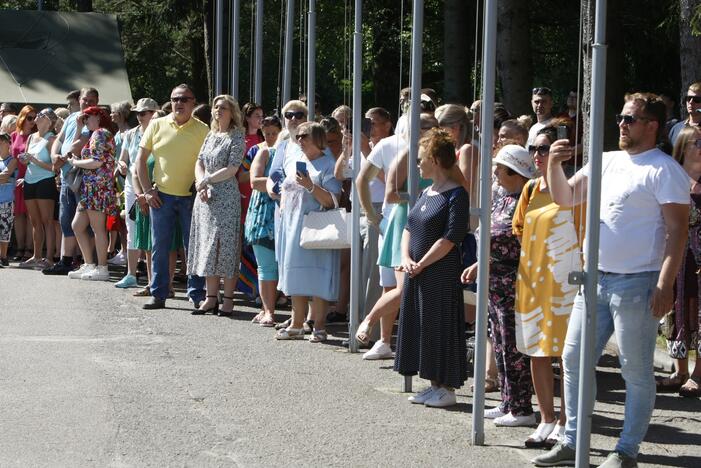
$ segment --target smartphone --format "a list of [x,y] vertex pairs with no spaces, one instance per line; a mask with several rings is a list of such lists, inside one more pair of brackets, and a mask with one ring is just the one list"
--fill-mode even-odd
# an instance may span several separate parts
[[297,161],[296,164],[296,171],[301,174],[306,176],[308,173],[306,165],[307,164],[303,161]]
[[[361,118],[361,131],[365,136],[369,138],[370,136],[372,123],[370,119],[366,117]],[[353,128],[353,123],[352,118],[349,118],[347,126],[347,131],[352,134]]]
[[562,125],[561,125],[557,127],[557,139],[560,140],[565,139],[569,139],[568,130],[566,126]]

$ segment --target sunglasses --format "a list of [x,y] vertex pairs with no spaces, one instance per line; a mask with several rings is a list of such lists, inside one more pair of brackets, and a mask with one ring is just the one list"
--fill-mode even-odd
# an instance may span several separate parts
[[141,117],[148,115],[149,114],[151,114],[155,111],[141,111],[137,112],[137,115]]
[[185,103],[195,99],[193,97],[183,96],[181,97],[171,97],[171,102],[176,103]]
[[297,134],[296,136],[296,140],[299,141],[303,140],[304,139],[310,135],[308,134]]
[[36,116],[37,115],[27,115],[25,119],[30,122],[35,120]]
[[540,156],[548,155],[550,150],[551,145],[541,145],[537,146],[531,145],[528,148],[530,154],[534,154],[537,152]]
[[305,113],[302,111],[289,111],[284,113],[284,117],[289,120],[295,119],[299,120],[305,117]]
[[701,96],[692,96],[688,95],[685,97],[685,101],[688,102],[692,102],[696,104],[700,104],[701,102]]
[[631,125],[640,120],[646,121],[650,121],[651,119],[644,117],[638,117],[631,115],[616,114],[615,118],[617,126],[621,124],[621,122],[625,123],[627,125]]
[[532,94],[535,95],[552,95],[552,91],[550,88],[546,87],[536,87],[532,89]]

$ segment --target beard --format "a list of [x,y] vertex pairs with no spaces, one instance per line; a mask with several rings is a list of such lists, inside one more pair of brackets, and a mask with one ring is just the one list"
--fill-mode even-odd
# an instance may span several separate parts
[[619,138],[619,149],[624,150],[630,149],[630,148],[634,147],[636,142],[628,135],[620,135]]

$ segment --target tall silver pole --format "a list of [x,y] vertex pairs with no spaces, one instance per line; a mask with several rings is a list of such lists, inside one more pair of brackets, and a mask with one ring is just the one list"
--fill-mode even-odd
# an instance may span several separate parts
[[[353,121],[352,126],[353,182],[357,179],[362,164],[361,147],[362,88],[362,0],[355,0],[354,13],[355,12],[353,42],[353,88],[352,105]],[[361,307],[361,255],[360,228],[360,210],[356,208],[360,206],[359,198],[354,182],[352,194],[352,206],[357,207],[351,211],[351,228],[352,232],[351,251],[351,281],[349,325],[349,351],[355,354],[358,350],[358,343],[355,336],[359,323],[359,311]]]
[[285,46],[284,63],[283,82],[282,101],[281,106],[283,106],[291,99],[292,77],[293,43],[294,21],[295,1],[293,0],[287,0],[286,26],[285,33]]
[[240,0],[233,0],[231,6],[231,21],[232,25],[231,32],[232,55],[231,62],[232,69],[231,78],[231,94],[235,99],[239,100],[239,83],[240,75],[239,71],[240,65],[239,53],[240,45]]
[[308,66],[307,73],[308,77],[307,82],[307,94],[308,120],[312,122],[315,118],[315,80],[316,58],[316,19],[315,0],[309,0],[308,7],[308,37],[307,68]]
[[495,85],[496,45],[497,15],[497,0],[487,0],[485,3],[483,21],[483,41],[481,115],[480,130],[480,186],[479,227],[478,274],[477,313],[475,331],[474,387],[472,411],[472,444],[477,445],[484,445],[484,424],[486,345],[487,317],[489,282],[489,272],[491,215],[491,172]]
[[264,0],[257,0],[256,5],[255,36],[255,49],[254,98],[254,102],[261,106],[262,104],[263,54],[263,30],[264,8]]
[[215,7],[215,41],[214,80],[214,94],[218,95],[222,94],[223,86],[223,61],[225,46],[223,38],[224,20],[224,0],[216,0]]
[[424,0],[413,0],[412,34],[411,59],[411,94],[409,146],[408,173],[408,185],[410,200],[410,208],[415,203],[418,193],[418,169],[417,165],[418,155],[418,143],[420,131],[420,101],[422,81],[421,82],[422,66],[422,45],[424,4]]
[[591,424],[594,402],[595,363],[598,356],[593,355],[595,348],[599,239],[602,156],[603,149],[606,61],[607,51],[605,43],[606,39],[606,22],[607,4],[606,0],[596,0],[594,44],[592,46],[592,68],[589,149],[589,162],[591,169],[588,186],[586,230],[586,252],[584,280],[584,294],[586,306],[586,320],[581,329],[580,375],[579,375],[576,454],[576,466],[580,468],[589,466],[589,459]]

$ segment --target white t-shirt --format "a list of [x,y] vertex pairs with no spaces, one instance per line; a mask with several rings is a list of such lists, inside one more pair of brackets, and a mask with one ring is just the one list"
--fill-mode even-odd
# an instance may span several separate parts
[[[599,260],[599,271],[626,274],[660,270],[663,260],[666,230],[661,208],[665,204],[690,204],[689,191],[690,187],[688,175],[673,158],[658,149],[654,149],[632,156],[624,151],[603,152],[602,165]],[[590,163],[579,171],[589,178],[590,172]]]
[[[398,135],[392,135],[381,140],[375,145],[367,159],[369,163],[383,171],[387,178],[391,165],[408,146],[405,140]],[[385,194],[385,185],[378,179],[374,177],[374,181],[381,185],[382,192],[377,191],[377,200],[375,194],[372,190],[372,181],[370,185],[372,196],[372,202],[375,203],[383,202]],[[383,203],[383,215],[385,215],[386,208]]]
[[552,121],[552,117],[542,122],[537,122],[531,126],[529,130],[529,134],[527,142],[527,147],[533,144],[538,133],[542,129],[550,125]]

